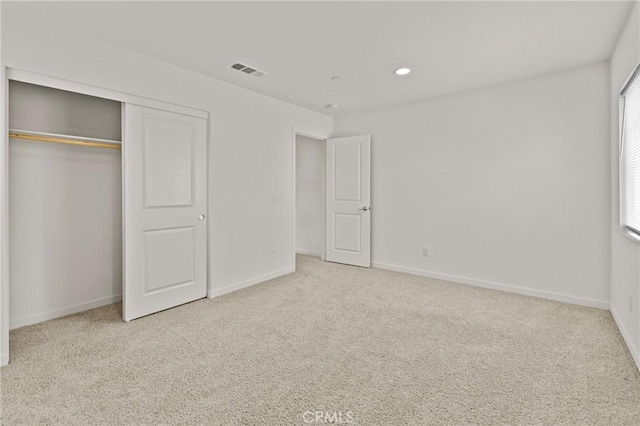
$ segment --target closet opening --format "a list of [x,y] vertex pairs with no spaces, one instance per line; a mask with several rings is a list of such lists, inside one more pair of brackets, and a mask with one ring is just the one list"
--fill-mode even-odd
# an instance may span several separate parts
[[122,296],[122,158],[121,153],[122,129],[122,102],[11,80],[9,84],[9,247],[10,330],[120,301]]
[[325,140],[295,133],[295,242],[295,253],[317,257],[325,260],[325,218],[326,144]]

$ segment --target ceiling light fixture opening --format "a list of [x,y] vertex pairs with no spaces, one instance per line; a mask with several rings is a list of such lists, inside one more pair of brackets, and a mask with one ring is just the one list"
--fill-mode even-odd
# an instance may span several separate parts
[[403,76],[408,75],[411,71],[411,69],[406,67],[402,67],[394,70],[394,73],[399,76]]

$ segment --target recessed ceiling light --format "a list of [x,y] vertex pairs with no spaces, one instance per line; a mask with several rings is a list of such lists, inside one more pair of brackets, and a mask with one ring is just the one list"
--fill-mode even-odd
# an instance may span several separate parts
[[324,106],[325,109],[335,109],[339,108],[339,105],[335,104],[329,104]]
[[411,71],[411,69],[406,67],[402,67],[394,70],[394,73],[399,76],[403,76],[408,75]]

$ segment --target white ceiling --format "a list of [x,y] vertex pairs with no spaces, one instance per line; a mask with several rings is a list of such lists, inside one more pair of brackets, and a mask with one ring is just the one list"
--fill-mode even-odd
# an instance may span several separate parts
[[[326,104],[341,104],[341,111],[397,104],[555,71],[607,59],[633,5],[629,2],[594,1],[546,2],[473,2],[251,2],[43,2],[3,3],[3,18],[19,15],[67,28],[97,39],[318,111],[333,114],[337,112],[321,109]],[[235,60],[247,63],[272,74],[260,80],[228,69]],[[414,70],[408,77],[398,78],[391,72],[399,66],[409,66]],[[338,81],[330,80],[335,74],[343,78]]]

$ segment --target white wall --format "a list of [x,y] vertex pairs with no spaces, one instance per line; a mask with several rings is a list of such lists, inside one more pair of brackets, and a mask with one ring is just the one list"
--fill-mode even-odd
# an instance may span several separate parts
[[[411,104],[338,116],[335,122],[335,135],[372,134],[372,258],[375,265],[606,308],[609,301],[609,134],[609,68],[606,62],[585,67]],[[430,249],[430,257],[422,256],[423,245]]]
[[[210,112],[209,224],[211,233],[209,262],[211,284],[216,294],[292,270],[293,193],[292,130],[328,138],[332,133],[332,118],[122,49],[55,28],[50,28],[43,22],[35,22],[24,16],[12,16],[5,10],[2,16],[2,56],[6,66],[205,110]],[[276,249],[276,256],[272,258],[269,251]]]
[[296,250],[302,253],[320,255],[324,250],[324,202],[325,152],[325,142],[299,135],[296,138]]
[[611,311],[640,369],[640,244],[621,234],[619,224],[619,165],[618,161],[619,145],[618,129],[619,125],[619,91],[628,77],[640,60],[640,12],[636,4],[624,29],[619,38],[610,62],[611,84],[611,144],[610,148],[611,172]]
[[122,292],[122,245],[121,156],[119,151],[54,145],[12,139],[10,146],[10,327],[15,328],[119,300]]
[[122,106],[120,102],[75,93],[11,80],[9,84],[9,121],[11,129],[24,130],[110,140],[120,141],[122,136],[121,120]]

